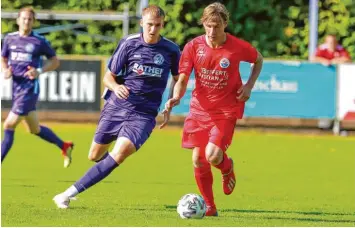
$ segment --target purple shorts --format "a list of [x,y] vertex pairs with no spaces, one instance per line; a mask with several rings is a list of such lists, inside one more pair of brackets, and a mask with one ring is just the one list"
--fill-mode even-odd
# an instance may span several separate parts
[[112,105],[106,102],[100,116],[99,122],[94,137],[94,141],[99,144],[108,144],[114,141],[119,137],[125,137],[131,140],[131,141],[135,146],[137,151],[149,137],[154,128],[156,124],[155,117],[138,113]]
[[28,115],[29,112],[36,110],[36,106],[38,99],[39,95],[37,94],[20,93],[13,95],[12,100],[13,98],[11,112],[21,116],[25,116]]

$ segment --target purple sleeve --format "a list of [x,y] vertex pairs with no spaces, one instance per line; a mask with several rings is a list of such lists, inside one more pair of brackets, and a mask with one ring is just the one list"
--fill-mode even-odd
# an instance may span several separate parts
[[108,64],[108,68],[113,74],[117,75],[119,74],[126,63],[128,58],[127,57],[127,43],[128,41],[124,39],[122,39],[119,43],[110,60]]
[[172,60],[171,73],[174,77],[175,76],[179,74],[179,68],[178,70],[179,64],[181,53],[179,49],[177,49],[174,54]]
[[1,53],[2,57],[8,58],[9,54],[8,40],[7,37],[5,37],[3,43]]
[[56,56],[56,54],[53,48],[51,47],[49,42],[45,39],[44,39],[42,43],[41,50],[41,55],[45,55],[47,58],[48,59],[52,58],[52,57]]

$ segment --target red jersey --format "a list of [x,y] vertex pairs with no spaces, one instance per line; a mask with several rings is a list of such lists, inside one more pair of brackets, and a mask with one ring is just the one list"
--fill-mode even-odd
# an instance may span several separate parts
[[257,58],[257,50],[247,42],[237,38],[227,33],[226,41],[223,45],[217,48],[211,48],[207,43],[205,35],[200,36],[187,43],[183,50],[179,65],[179,73],[183,73],[189,77],[193,69],[195,73],[195,88],[192,93],[192,97],[190,105],[190,115],[202,120],[239,118],[243,117],[245,102],[241,102],[237,100],[237,90],[242,86],[242,82],[239,71],[239,65],[241,61],[255,63]]
[[324,43],[317,48],[316,52],[316,56],[319,57],[325,58],[329,60],[331,60],[337,57],[348,57],[350,60],[350,56],[349,54],[341,45],[337,45],[336,50],[333,52],[329,51],[328,47],[327,49],[327,44]]

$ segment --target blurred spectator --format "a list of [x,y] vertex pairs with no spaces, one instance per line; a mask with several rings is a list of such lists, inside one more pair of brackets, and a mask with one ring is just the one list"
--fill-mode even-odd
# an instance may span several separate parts
[[325,39],[325,43],[322,44],[317,48],[315,56],[311,56],[311,61],[320,63],[326,66],[328,66],[332,64],[337,64],[350,62],[351,60],[349,53],[339,44],[338,43],[336,36],[334,35],[328,34]]

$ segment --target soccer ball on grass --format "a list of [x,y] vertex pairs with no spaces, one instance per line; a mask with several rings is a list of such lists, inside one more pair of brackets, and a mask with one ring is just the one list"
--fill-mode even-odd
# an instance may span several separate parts
[[183,196],[179,201],[177,207],[177,211],[181,218],[186,219],[201,219],[205,216],[206,210],[206,204],[204,200],[200,195],[191,193]]

